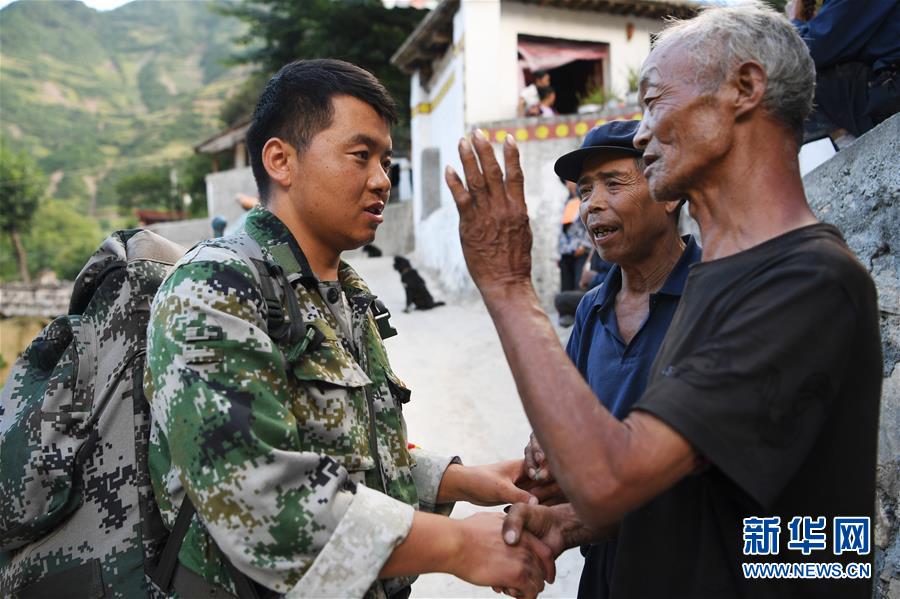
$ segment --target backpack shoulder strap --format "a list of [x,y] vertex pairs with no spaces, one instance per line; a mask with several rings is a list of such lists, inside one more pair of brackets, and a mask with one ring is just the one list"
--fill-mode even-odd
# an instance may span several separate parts
[[303,314],[293,288],[284,271],[250,234],[244,231],[239,242],[232,248],[254,272],[266,305],[266,316],[269,335],[277,344],[286,349],[285,357],[289,361],[298,360],[304,353],[316,349],[324,340],[324,335],[314,324],[303,321]]
[[384,340],[397,335],[398,333],[391,325],[389,319],[391,315],[389,311],[382,301],[376,298],[369,306],[376,324],[379,335]]
[[[172,590],[177,568],[183,568],[178,561],[178,554],[196,511],[186,492],[172,530],[155,568],[149,575],[151,579],[163,592],[167,593]],[[222,552],[222,559],[235,585],[238,599],[260,599],[260,595],[255,584],[244,574],[237,569]],[[208,596],[231,595],[222,589],[214,587],[198,576],[190,577],[193,590],[197,590]]]

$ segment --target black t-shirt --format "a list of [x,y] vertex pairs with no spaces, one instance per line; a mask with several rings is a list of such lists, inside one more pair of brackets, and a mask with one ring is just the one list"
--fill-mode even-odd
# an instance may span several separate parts
[[[876,455],[882,363],[876,295],[872,280],[832,226],[819,224],[793,231],[735,255],[693,265],[679,307],[655,361],[647,391],[634,408],[654,414],[689,440],[708,465],[626,516],[621,522],[611,595],[615,599],[626,597],[870,597],[872,580],[758,580],[744,578],[741,562],[872,563],[874,548],[868,555],[832,554],[832,518],[873,515],[874,507]],[[813,551],[808,557],[787,548],[789,522],[794,516],[827,517],[827,550]],[[781,517],[778,555],[744,556],[743,518]]]

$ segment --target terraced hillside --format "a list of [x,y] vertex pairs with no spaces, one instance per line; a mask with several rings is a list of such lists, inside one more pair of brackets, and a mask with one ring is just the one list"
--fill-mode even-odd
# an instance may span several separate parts
[[49,1],[27,0],[12,3],[0,11],[0,137],[13,148],[27,150],[50,176],[51,195],[74,202],[80,210],[91,212],[114,204],[113,187],[116,178],[147,166],[166,164],[192,153],[191,147],[223,126],[218,117],[220,105],[245,79],[246,69],[222,65],[224,60],[235,51],[233,40],[242,32],[242,23],[212,11],[213,2],[178,0],[137,0],[107,12],[98,12],[75,0]]

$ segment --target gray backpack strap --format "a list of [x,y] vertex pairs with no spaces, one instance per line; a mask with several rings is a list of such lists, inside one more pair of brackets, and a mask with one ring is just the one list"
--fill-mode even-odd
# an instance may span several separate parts
[[[290,362],[296,361],[307,351],[314,351],[324,340],[324,335],[313,323],[304,323],[301,309],[295,293],[281,267],[272,262],[251,258],[260,276],[260,284],[267,308],[267,318],[270,336],[278,343],[289,347],[285,357]],[[287,318],[285,317],[282,298],[288,309]]]
[[[204,579],[188,570],[178,562],[178,554],[196,511],[189,497],[185,494],[169,538],[160,556],[159,562],[150,577],[162,592],[169,593],[173,588],[185,597],[233,597],[225,590],[210,584]],[[237,592],[237,599],[260,599],[261,595],[256,586],[245,574],[239,571],[223,553],[222,559],[235,585]]]

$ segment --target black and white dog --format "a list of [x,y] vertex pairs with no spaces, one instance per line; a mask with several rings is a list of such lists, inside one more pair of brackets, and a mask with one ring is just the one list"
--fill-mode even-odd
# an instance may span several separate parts
[[432,296],[428,290],[425,282],[416,270],[412,267],[410,262],[404,256],[395,256],[394,260],[393,267],[400,274],[402,283],[405,289],[406,295],[406,306],[403,312],[409,312],[414,308],[420,310],[428,310],[440,306],[445,305],[444,301],[435,302]]

